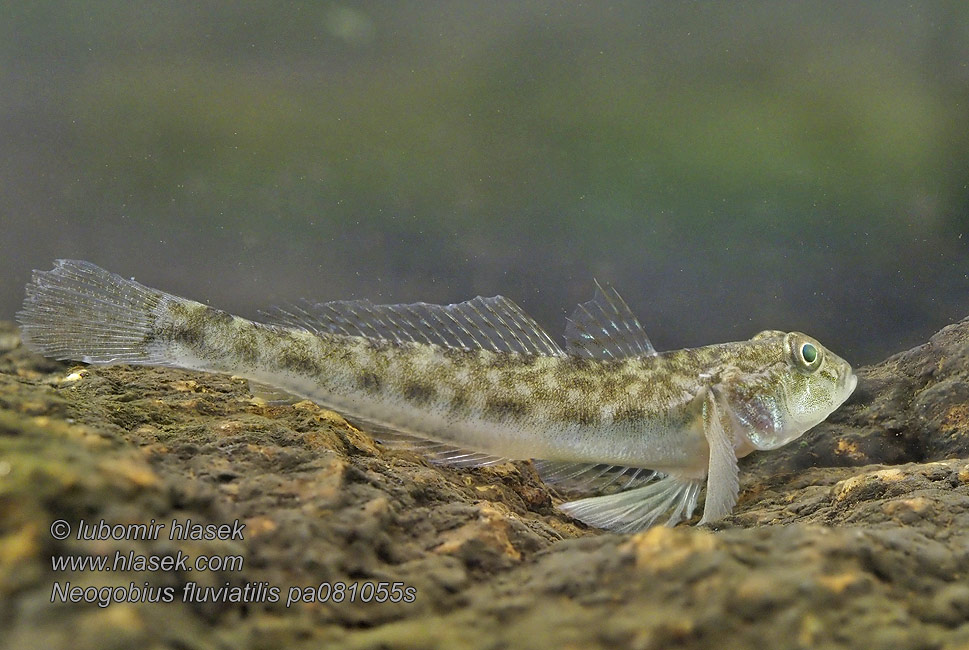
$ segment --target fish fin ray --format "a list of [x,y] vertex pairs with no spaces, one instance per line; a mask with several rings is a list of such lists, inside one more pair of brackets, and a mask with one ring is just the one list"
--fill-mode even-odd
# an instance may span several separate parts
[[339,301],[323,303],[303,302],[283,308],[276,308],[262,313],[281,325],[303,329],[319,334],[336,334],[388,341],[398,345],[414,342],[468,350],[483,349],[495,352],[563,356],[564,352],[537,322],[512,301],[502,296],[480,297],[453,305],[438,305],[425,303],[376,305],[367,300]]
[[596,281],[596,290],[593,300],[579,304],[568,320],[565,334],[567,354],[574,356],[601,359],[617,359],[631,357],[653,356],[657,353],[638,320],[616,290],[611,287],[604,288]]
[[376,422],[358,418],[347,418],[354,426],[368,433],[385,446],[394,449],[405,449],[423,456],[436,465],[447,465],[455,467],[480,467],[493,465],[508,461],[511,459],[494,455],[487,452],[461,447],[448,442],[433,439],[387,426]]
[[576,519],[589,525],[622,533],[630,533],[651,527],[667,514],[666,525],[671,526],[692,516],[703,480],[681,478],[671,475],[648,485],[610,495],[590,497],[561,504],[559,509]]
[[739,491],[739,471],[735,449],[723,425],[722,415],[712,390],[708,390],[705,398],[704,411],[704,431],[709,447],[709,462],[707,480],[707,488],[701,524],[708,524],[717,521],[731,512],[738,499]]
[[617,484],[623,490],[643,485],[654,479],[658,474],[654,471],[643,468],[590,463],[533,459],[533,463],[544,482],[553,484],[568,490],[593,491],[600,491]]
[[106,365],[121,363],[176,366],[169,349],[154,336],[166,325],[165,305],[172,302],[188,303],[192,302],[151,288],[82,260],[58,259],[51,271],[35,270],[27,287],[23,308],[17,313],[24,344],[31,349],[51,358]]

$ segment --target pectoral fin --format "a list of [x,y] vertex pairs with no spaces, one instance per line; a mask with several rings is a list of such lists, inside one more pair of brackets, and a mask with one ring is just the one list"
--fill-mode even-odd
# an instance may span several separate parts
[[723,425],[723,415],[712,390],[706,389],[703,408],[704,433],[709,447],[709,460],[706,497],[703,516],[699,524],[709,524],[730,513],[737,501],[739,492],[739,472],[736,455],[731,437]]

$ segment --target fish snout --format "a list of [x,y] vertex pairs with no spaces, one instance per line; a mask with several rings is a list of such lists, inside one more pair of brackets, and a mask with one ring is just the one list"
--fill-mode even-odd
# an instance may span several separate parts
[[846,362],[844,370],[840,374],[838,382],[838,388],[842,397],[842,401],[846,400],[853,392],[857,384],[857,376]]

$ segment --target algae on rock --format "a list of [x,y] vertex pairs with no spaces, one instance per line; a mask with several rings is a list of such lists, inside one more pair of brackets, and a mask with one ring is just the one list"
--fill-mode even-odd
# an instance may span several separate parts
[[[18,347],[13,325],[0,327],[0,628],[0,647],[201,647],[482,648],[543,646],[669,648],[762,647],[966,648],[969,641],[969,319],[941,331],[924,345],[860,370],[858,390],[837,413],[790,446],[743,459],[741,502],[715,530],[686,526],[652,529],[633,536],[603,533],[575,523],[553,508],[563,497],[547,487],[526,461],[476,469],[440,468],[411,453],[383,448],[335,414],[308,402],[276,406],[253,399],[244,380],[169,369],[83,366],[51,362]],[[182,521],[210,524],[245,522],[244,540],[55,540],[49,531],[53,522],[103,521],[115,524]],[[120,554],[243,557],[243,567],[208,571],[53,571],[51,557]],[[53,586],[166,586],[176,597],[168,603],[51,603]],[[360,597],[306,603],[334,584],[399,583],[415,589],[415,602],[363,602]],[[278,586],[280,602],[183,602],[189,582],[213,595],[222,587]],[[293,587],[301,601],[285,606]]]

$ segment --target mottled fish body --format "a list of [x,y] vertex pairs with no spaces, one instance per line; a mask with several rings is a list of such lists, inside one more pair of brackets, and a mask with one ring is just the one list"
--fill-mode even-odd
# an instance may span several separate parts
[[147,287],[82,261],[60,260],[52,271],[35,273],[19,318],[27,345],[48,356],[97,364],[126,363],[169,366],[237,375],[306,398],[340,412],[386,441],[409,444],[435,461],[465,466],[485,465],[507,459],[534,459],[545,480],[595,490],[612,483],[631,490],[564,503],[561,509],[590,524],[620,531],[638,530],[666,517],[669,525],[691,515],[704,482],[708,486],[703,522],[713,521],[730,512],[738,497],[737,459],[755,449],[773,449],[793,439],[828,416],[854,390],[855,377],[847,363],[804,334],[767,331],[747,341],[657,353],[618,293],[601,289],[571,317],[563,349],[510,300],[480,297],[457,305],[374,305],[365,301],[324,303],[274,312],[274,324],[259,323]]

